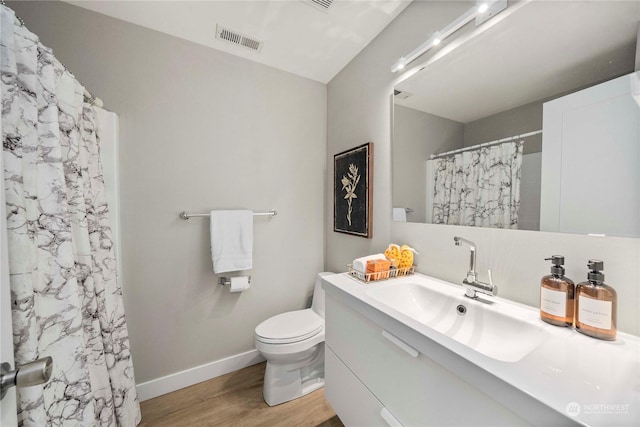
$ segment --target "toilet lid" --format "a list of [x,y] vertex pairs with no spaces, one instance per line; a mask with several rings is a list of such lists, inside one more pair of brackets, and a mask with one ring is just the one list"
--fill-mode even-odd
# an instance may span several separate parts
[[255,332],[258,340],[267,343],[278,343],[282,344],[296,342],[304,340],[313,336],[320,332],[324,326],[324,320],[311,309],[307,309],[283,313],[272,317],[262,322],[256,327]]

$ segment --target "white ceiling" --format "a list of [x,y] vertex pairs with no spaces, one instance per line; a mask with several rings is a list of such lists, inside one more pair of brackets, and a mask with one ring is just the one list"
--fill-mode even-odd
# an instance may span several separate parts
[[[412,0],[335,0],[328,10],[320,10],[308,0],[283,0],[149,1],[137,1],[67,0],[71,4],[232,54],[324,83],[328,82],[346,65],[409,4]],[[264,43],[260,53],[216,39],[216,23]]]
[[640,11],[640,1],[533,1],[513,10],[510,14],[435,62],[426,61],[426,67],[398,85],[396,89],[414,94],[405,100],[396,99],[395,103],[436,115],[465,123],[535,101],[544,99],[615,77],[633,70]]

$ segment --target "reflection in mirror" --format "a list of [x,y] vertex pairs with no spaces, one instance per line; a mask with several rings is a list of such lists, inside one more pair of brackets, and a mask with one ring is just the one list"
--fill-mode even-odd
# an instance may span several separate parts
[[465,35],[468,39],[444,56],[431,51],[423,69],[395,86],[392,160],[394,220],[489,227],[640,237],[640,108],[638,104],[639,73],[634,73],[640,2],[616,1],[546,1],[526,3],[489,28],[470,29]]

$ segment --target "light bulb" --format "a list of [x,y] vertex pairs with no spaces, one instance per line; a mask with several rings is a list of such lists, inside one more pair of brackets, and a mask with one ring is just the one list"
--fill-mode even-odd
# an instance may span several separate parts
[[402,57],[398,59],[398,60],[394,65],[391,70],[392,73],[394,73],[405,68],[406,63],[406,59],[403,57]]
[[434,31],[432,45],[435,46],[439,45],[440,44],[442,40],[439,32],[436,31],[435,33]]
[[484,2],[479,5],[478,10],[479,13],[483,13],[487,11],[488,9],[488,4]]

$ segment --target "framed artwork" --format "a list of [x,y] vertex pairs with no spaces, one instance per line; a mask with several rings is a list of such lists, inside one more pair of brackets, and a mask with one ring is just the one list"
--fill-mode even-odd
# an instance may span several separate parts
[[373,180],[373,143],[367,143],[334,155],[334,231],[368,238],[372,238],[372,198],[373,190],[372,186]]

